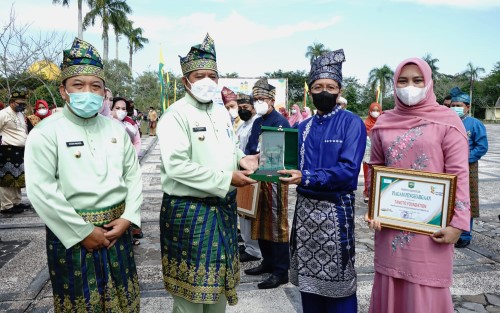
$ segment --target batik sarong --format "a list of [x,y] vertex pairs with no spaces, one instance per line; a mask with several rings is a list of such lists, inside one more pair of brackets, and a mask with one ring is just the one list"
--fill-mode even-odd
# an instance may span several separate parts
[[221,294],[225,294],[229,305],[234,305],[238,302],[236,288],[240,280],[240,268],[237,247],[237,224],[236,191],[232,191],[224,198],[212,197],[208,198],[178,197],[164,194],[160,216],[160,232],[163,276],[165,289],[173,295],[181,297],[193,303],[212,304],[217,303]]
[[0,145],[0,187],[6,187],[25,188],[24,158],[24,147],[20,147],[8,145]]
[[476,218],[480,216],[479,207],[478,180],[479,182],[478,173],[478,162],[473,162],[475,163],[469,163],[469,182],[471,213],[471,217]]
[[291,283],[297,286],[301,292],[310,293],[333,298],[352,296],[356,291],[357,278],[355,268],[354,205],[355,201],[353,193],[343,194],[331,193],[335,200],[334,202],[310,199],[298,194],[295,213],[292,228],[291,243],[291,258],[290,279]]
[[[95,313],[102,312],[125,313],[140,312],[140,295],[138,278],[135,263],[130,231],[128,230],[122,235],[110,249],[105,248],[88,252],[81,244],[77,244],[67,250],[59,239],[47,228],[46,237],[47,253],[50,276],[53,291],[55,312],[90,312]],[[94,221],[94,225],[99,226],[110,222],[120,216],[124,209],[124,203],[119,205],[97,210],[79,210],[78,213],[87,221]]]
[[256,240],[259,239],[273,242],[284,243],[289,243],[288,206],[288,185],[278,183],[262,182],[260,185],[260,191],[256,216],[252,223],[252,239]]

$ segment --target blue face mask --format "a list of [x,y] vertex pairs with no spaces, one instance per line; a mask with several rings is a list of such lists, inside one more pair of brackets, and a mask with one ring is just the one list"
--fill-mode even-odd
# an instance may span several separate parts
[[462,107],[451,107],[451,109],[455,111],[458,115],[459,117],[463,117],[464,115],[464,108]]
[[70,106],[72,111],[78,116],[84,118],[89,118],[93,116],[98,113],[101,108],[103,103],[104,97],[90,92],[73,93],[69,93],[66,91],[70,98],[69,106]]

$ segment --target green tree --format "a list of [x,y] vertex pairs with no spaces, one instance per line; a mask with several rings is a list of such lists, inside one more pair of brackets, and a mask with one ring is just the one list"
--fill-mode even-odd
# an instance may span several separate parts
[[[82,10],[83,0],[79,0],[77,1],[78,11],[78,38],[83,39],[83,25]],[[53,0],[53,4],[61,4],[64,6],[69,6],[70,0]],[[87,2],[90,6],[90,1],[88,1]]]
[[356,77],[345,77],[342,82],[342,96],[347,100],[348,104],[348,108],[350,111],[362,116],[364,113],[366,116],[366,105],[361,101],[362,97],[361,93],[363,88],[359,81]]
[[269,78],[284,78],[288,80],[288,102],[290,103],[301,102],[302,104],[304,97],[304,84],[308,76],[305,71],[301,70],[291,71],[284,71],[280,70],[273,72],[269,73],[265,73],[265,76]]
[[133,22],[132,22],[127,26],[129,27],[125,28],[124,33],[128,40],[129,56],[129,67],[132,71],[132,62],[133,54],[140,50],[144,48],[144,44],[146,44],[150,41],[147,38],[143,37],[143,29],[139,27],[140,28],[134,28],[133,26]]
[[435,79],[437,78],[439,74],[438,69],[439,71],[439,67],[435,64],[440,60],[436,58],[432,58],[432,55],[429,53],[427,53],[422,59],[427,62],[431,69],[432,73],[432,78]]
[[[368,83],[370,84],[372,90],[376,90],[379,85],[382,96],[381,99],[384,99],[387,93],[393,86],[393,80],[394,72],[389,66],[385,65],[380,68],[373,68],[369,73]],[[382,100],[380,104],[382,107]]]
[[133,79],[131,70],[125,62],[118,60],[113,60],[104,63],[104,69],[106,80],[106,87],[110,88],[114,96],[118,96],[128,98],[132,95],[132,91]]
[[157,73],[153,71],[146,71],[139,75],[135,80],[133,86],[133,97],[135,106],[137,107],[139,111],[145,111],[151,106],[152,106],[158,109],[159,108],[160,88]]
[[123,15],[130,14],[132,11],[128,4],[127,4],[125,0],[88,0],[91,9],[85,16],[83,22],[83,26],[84,30],[90,25],[95,25],[96,18],[100,18],[101,22],[102,30],[102,37],[104,45],[103,58],[104,62],[108,60],[109,41],[109,30],[112,20],[120,19]]
[[326,53],[330,51],[331,50],[327,48],[321,43],[314,42],[312,45],[307,47],[307,51],[306,52],[305,57],[310,59],[310,64],[312,64],[317,58]]
[[223,75],[221,75],[221,78],[239,78],[239,74],[237,72],[233,72],[231,73],[227,73]]
[[111,21],[110,21],[114,31],[115,35],[116,46],[115,49],[116,55],[116,59],[119,59],[119,46],[120,36],[125,34],[127,30],[128,29],[132,27],[131,24],[132,22],[127,18],[126,14],[124,14],[118,13],[111,16]]
[[467,65],[467,69],[462,73],[465,75],[469,78],[469,89],[471,105],[472,106],[473,93],[474,83],[479,80],[479,76],[480,74],[485,72],[485,68],[479,67],[474,66],[470,61]]

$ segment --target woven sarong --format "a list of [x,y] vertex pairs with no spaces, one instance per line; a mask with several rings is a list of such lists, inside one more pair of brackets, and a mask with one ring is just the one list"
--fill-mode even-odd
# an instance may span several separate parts
[[[47,239],[46,244],[49,269],[54,298],[54,312],[61,312],[121,312],[140,312],[140,298],[139,285],[130,233],[128,229],[109,250],[105,248],[88,252],[81,244],[77,244],[67,250],[57,237],[47,228]],[[124,203],[114,206],[97,210],[79,210],[78,213],[87,221],[91,220],[96,221],[96,226],[105,224],[122,215],[124,208]]]
[[163,194],[163,200],[160,215],[160,231],[163,277],[165,289],[173,295],[180,297],[194,303],[213,304],[218,302],[221,294],[225,294],[229,305],[237,304],[236,286],[240,283],[240,268],[236,232],[237,225],[236,202],[236,191],[232,191],[224,198],[206,198],[180,197]]
[[310,199],[298,194],[290,244],[291,250],[291,258],[290,279],[291,283],[297,286],[301,292],[310,293],[326,297],[337,298],[351,296],[356,292],[357,278],[355,268],[354,205],[355,201],[354,194],[337,194],[334,202]]
[[262,182],[260,185],[259,204],[255,218],[252,222],[252,239],[256,240],[259,239],[275,242],[288,242],[288,185]]
[[469,179],[470,197],[471,213],[471,217],[476,218],[480,216],[479,207],[478,180],[479,182],[478,173],[478,162],[473,162],[475,163],[469,163]]
[[6,187],[25,188],[24,158],[24,147],[20,147],[8,145],[0,145],[0,187]]

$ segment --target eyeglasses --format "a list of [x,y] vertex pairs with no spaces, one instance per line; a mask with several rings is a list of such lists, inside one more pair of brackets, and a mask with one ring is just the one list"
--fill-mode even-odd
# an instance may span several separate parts
[[327,92],[331,93],[335,93],[339,91],[340,90],[339,86],[331,85],[324,86],[320,85],[316,85],[311,87],[311,92],[315,93],[319,93],[326,90]]

